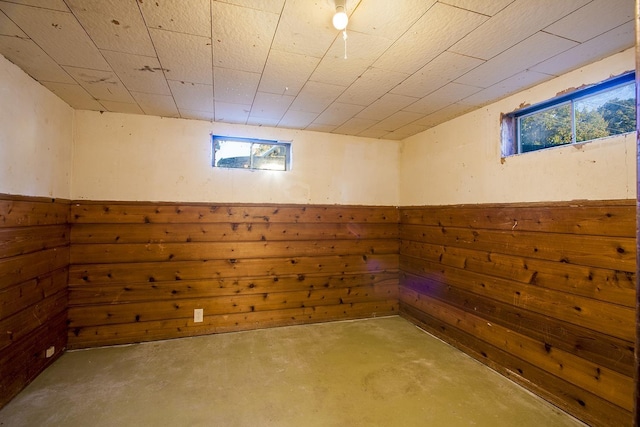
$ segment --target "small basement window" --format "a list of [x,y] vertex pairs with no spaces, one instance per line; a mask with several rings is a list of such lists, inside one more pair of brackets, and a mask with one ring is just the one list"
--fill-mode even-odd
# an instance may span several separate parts
[[520,109],[504,116],[502,124],[502,155],[507,156],[570,144],[581,143],[606,137],[636,131],[636,114],[635,73],[631,72],[572,92],[535,105]]
[[290,170],[291,148],[291,143],[278,141],[212,135],[212,164],[214,167],[248,169],[253,170],[272,170],[283,171]]

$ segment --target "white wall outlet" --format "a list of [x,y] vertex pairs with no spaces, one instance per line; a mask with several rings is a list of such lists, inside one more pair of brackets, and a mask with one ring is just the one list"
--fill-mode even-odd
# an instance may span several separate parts
[[194,323],[203,322],[203,309],[194,309]]
[[48,348],[47,347],[45,354],[46,358],[49,358],[53,356],[55,352],[55,348],[56,347],[52,346]]

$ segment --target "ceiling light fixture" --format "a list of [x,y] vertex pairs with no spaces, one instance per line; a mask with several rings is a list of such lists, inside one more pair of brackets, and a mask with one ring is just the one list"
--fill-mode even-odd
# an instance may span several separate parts
[[346,12],[346,0],[334,0],[335,7],[336,11],[332,19],[333,25],[336,29],[343,32],[344,48],[344,59],[347,59],[347,35],[346,28],[349,20],[348,16]]
[[335,28],[340,31],[345,30],[348,23],[348,17],[346,11],[345,4],[346,0],[335,0],[336,12],[333,17],[332,21]]

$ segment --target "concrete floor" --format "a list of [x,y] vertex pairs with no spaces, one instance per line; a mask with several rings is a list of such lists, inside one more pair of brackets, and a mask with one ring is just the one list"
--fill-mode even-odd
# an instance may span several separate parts
[[0,426],[320,426],[513,426],[524,427],[583,426],[579,422],[469,357],[418,329],[402,318],[390,317],[357,321],[329,323],[189,338],[159,342],[67,352],[0,412]]

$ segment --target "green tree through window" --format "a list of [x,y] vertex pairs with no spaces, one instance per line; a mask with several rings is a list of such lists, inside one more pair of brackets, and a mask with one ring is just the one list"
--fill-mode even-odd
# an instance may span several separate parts
[[530,107],[523,113],[514,113],[517,129],[516,133],[518,145],[517,152],[522,153],[579,142],[589,141],[609,136],[635,131],[636,127],[635,88],[635,82],[627,78],[621,83],[614,85],[607,85],[599,91],[597,85],[585,94],[578,92],[575,96],[565,97],[557,102],[550,101],[539,107]]

